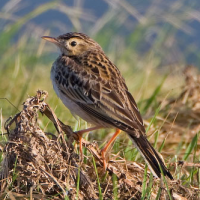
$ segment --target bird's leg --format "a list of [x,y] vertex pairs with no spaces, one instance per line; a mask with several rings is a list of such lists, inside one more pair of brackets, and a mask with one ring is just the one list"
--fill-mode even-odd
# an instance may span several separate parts
[[105,171],[107,167],[107,162],[105,156],[107,151],[109,147],[119,134],[120,134],[121,130],[120,129],[116,129],[116,131],[109,141],[108,142],[101,151],[101,155],[103,160],[103,165]]
[[81,156],[81,161],[83,158],[82,143],[82,138],[83,134],[88,132],[102,128],[101,126],[97,126],[93,127],[90,127],[92,128],[84,129],[79,131],[73,132],[78,135],[79,141],[79,149]]

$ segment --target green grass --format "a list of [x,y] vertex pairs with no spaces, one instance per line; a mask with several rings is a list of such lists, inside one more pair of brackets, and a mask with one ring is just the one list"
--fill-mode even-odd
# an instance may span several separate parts
[[113,198],[114,200],[118,200],[118,191],[117,186],[118,188],[118,182],[117,177],[114,173],[112,176],[113,188]]
[[92,156],[93,165],[95,170],[95,172],[97,179],[96,177],[98,185],[99,197],[100,200],[103,200],[103,196],[101,187],[98,173],[95,161],[94,157]]
[[77,194],[77,200],[79,199],[79,194],[80,180],[80,167],[78,167],[78,174],[77,178],[77,182],[76,186],[77,184],[77,190],[76,188]]
[[[190,155],[194,148],[196,153],[197,144],[199,136],[199,133],[197,133],[192,140],[190,144],[189,144],[187,148],[184,156],[183,159],[184,160],[186,161],[187,160],[189,155]],[[194,161],[195,159],[195,152],[194,154]]]
[[147,180],[147,165],[145,164],[144,176],[142,186],[142,192],[141,199],[144,200],[145,198],[145,197],[147,190],[146,186],[147,182],[146,184]]

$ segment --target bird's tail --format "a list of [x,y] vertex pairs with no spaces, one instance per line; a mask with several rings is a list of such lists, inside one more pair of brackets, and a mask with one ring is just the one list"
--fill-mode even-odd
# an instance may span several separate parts
[[140,152],[144,158],[154,176],[158,178],[161,178],[161,168],[163,173],[166,177],[166,175],[172,180],[173,178],[171,174],[166,167],[164,163],[159,155],[146,138],[146,137],[142,135],[138,138],[135,137],[130,134],[129,135],[132,140],[134,144]]

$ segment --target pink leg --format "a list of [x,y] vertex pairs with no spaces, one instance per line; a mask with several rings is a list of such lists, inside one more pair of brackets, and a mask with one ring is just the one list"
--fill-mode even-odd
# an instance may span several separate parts
[[101,151],[101,155],[103,160],[103,166],[105,171],[107,167],[107,164],[105,156],[107,151],[109,147],[119,134],[120,134],[121,130],[120,129],[116,129],[116,131],[109,141]]
[[74,133],[78,135],[79,139],[79,149],[81,156],[81,161],[83,157],[82,146],[82,138],[83,134],[88,132],[102,128],[102,126],[96,126],[94,127],[93,127],[86,129],[75,132]]

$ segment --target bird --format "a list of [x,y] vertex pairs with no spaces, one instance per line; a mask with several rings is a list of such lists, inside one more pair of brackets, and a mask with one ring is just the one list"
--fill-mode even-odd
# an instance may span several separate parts
[[101,46],[95,41],[85,34],[76,32],[70,32],[56,37],[44,36],[41,38],[56,45],[60,51],[60,55],[53,64],[51,70],[51,78],[54,90],[65,106],[70,110],[73,115],[76,115],[95,126],[85,130],[80,130],[78,133],[81,139],[84,132],[102,128],[115,128],[116,132],[107,144],[102,150],[102,157],[104,161],[104,167],[106,167],[105,155],[110,145],[120,133],[122,131],[126,132],[135,146],[139,151],[147,164],[154,177],[161,178],[163,174],[173,180],[173,177],[159,154],[152,146],[146,137],[145,129],[142,117],[135,101],[132,95],[129,91],[124,79],[118,68],[114,65],[104,52]]

